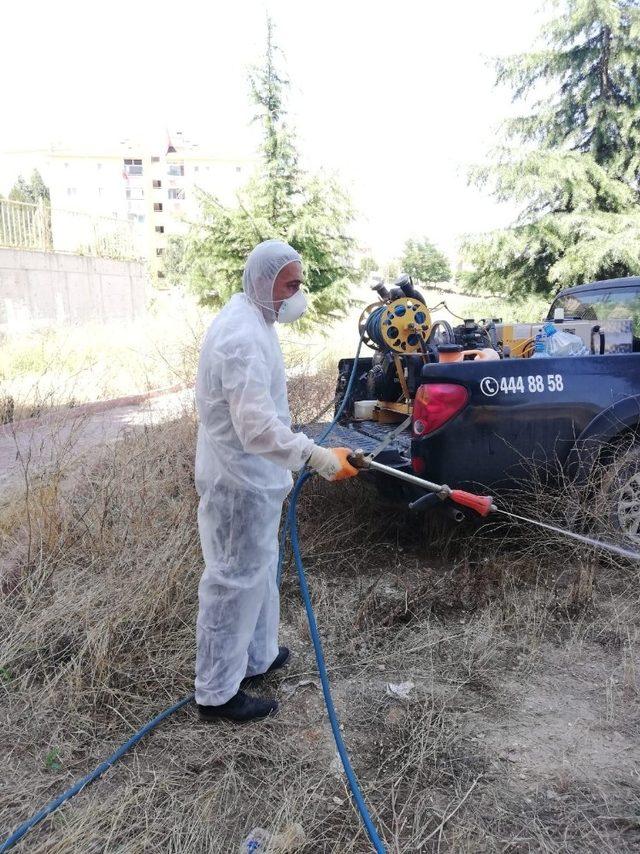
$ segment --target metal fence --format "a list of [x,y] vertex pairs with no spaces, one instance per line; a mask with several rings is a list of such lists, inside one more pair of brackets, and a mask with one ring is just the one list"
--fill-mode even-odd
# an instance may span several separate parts
[[133,223],[122,219],[92,216],[88,214],[52,208],[43,202],[32,204],[0,199],[0,247],[54,251],[124,260],[136,260],[144,258],[144,236],[142,231],[134,227]]

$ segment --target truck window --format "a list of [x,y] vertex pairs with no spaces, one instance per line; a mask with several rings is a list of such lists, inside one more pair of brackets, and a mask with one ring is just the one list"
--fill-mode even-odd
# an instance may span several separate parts
[[606,313],[603,319],[612,318],[632,318],[632,327],[634,339],[640,339],[640,290],[629,289],[618,292],[612,292],[610,299],[606,305]]
[[633,335],[636,339],[640,338],[640,289],[634,288],[621,288],[610,290],[590,291],[586,293],[569,294],[556,298],[552,304],[547,319],[553,319],[555,309],[563,307],[565,319],[603,321],[608,319],[621,318],[631,318],[633,322]]

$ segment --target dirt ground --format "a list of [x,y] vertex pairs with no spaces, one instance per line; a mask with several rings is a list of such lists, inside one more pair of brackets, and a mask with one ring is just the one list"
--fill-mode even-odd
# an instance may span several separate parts
[[[335,701],[349,751],[372,816],[390,852],[632,852],[640,848],[638,567],[598,564],[572,545],[536,541],[531,531],[444,527],[383,504],[360,483],[329,484],[313,481],[307,487],[300,506],[300,537]],[[74,489],[64,491],[66,471],[47,469],[46,477],[34,477],[29,495],[16,491],[0,517],[1,548],[0,743],[4,760],[0,791],[2,837],[109,755],[144,722],[192,690],[197,580],[201,569],[192,474],[194,419],[187,411],[176,421],[135,430],[73,466]],[[328,725],[294,567],[288,557],[282,589],[281,641],[293,649],[291,665],[254,690],[277,694],[282,712],[265,723],[240,727],[200,723],[191,705],[164,723],[105,775],[33,830],[14,850],[40,852],[238,852],[255,826],[275,835],[268,851],[365,852],[372,850],[354,809]]]
[[97,446],[117,440],[129,429],[170,420],[180,414],[193,395],[192,389],[184,389],[132,403],[125,399],[120,403],[116,401],[106,401],[104,409],[79,413],[71,409],[60,410],[39,418],[29,419],[13,424],[0,425],[0,488],[7,490],[19,483],[23,483],[31,468],[34,475],[50,467],[59,466],[60,457],[66,450],[75,458]]

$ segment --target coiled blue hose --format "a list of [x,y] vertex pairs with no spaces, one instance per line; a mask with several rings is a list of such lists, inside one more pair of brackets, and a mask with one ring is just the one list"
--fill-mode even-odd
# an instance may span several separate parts
[[[389,345],[383,336],[381,327],[384,320],[388,337],[400,344],[404,351],[407,345],[414,348],[426,340],[424,336],[428,330],[426,308],[424,311],[415,305],[408,308],[405,304],[396,305],[391,311],[388,305],[384,304],[373,310],[367,319],[365,326],[365,332],[371,340],[380,350],[385,351],[389,350]],[[395,322],[401,322],[401,318],[408,317],[407,310],[413,311],[412,319],[423,331],[406,332],[406,340],[399,336],[400,332],[395,326]]]
[[[280,544],[280,554],[278,572],[278,584],[280,579],[286,537],[289,530],[303,599],[307,615],[326,706],[335,741],[348,782],[362,820],[375,851],[379,854],[386,854],[386,849],[373,824],[353,770],[340,732],[339,723],[331,695],[323,652],[307,584],[299,546],[296,515],[298,496],[303,485],[312,476],[309,471],[303,470],[297,480],[293,490]],[[21,825],[0,845],[0,854],[4,854],[38,823],[89,784],[100,777],[131,748],[162,721],[192,701],[195,694],[191,694],[150,720],[124,744],[95,769]],[[352,389],[362,344],[362,339],[358,345],[350,378],[344,393],[344,397],[332,422],[320,436],[319,443],[324,441],[340,418]]]
[[372,311],[366,322],[365,329],[367,335],[374,343],[383,349],[387,348],[386,347],[380,328],[383,313],[388,310],[387,305],[383,305]]

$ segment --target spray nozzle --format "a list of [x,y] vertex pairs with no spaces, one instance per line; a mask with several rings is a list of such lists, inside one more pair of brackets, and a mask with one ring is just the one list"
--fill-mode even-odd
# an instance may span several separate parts
[[459,505],[468,507],[473,510],[481,516],[486,517],[494,508],[492,496],[481,496],[461,490],[453,489],[449,495],[450,499]]

